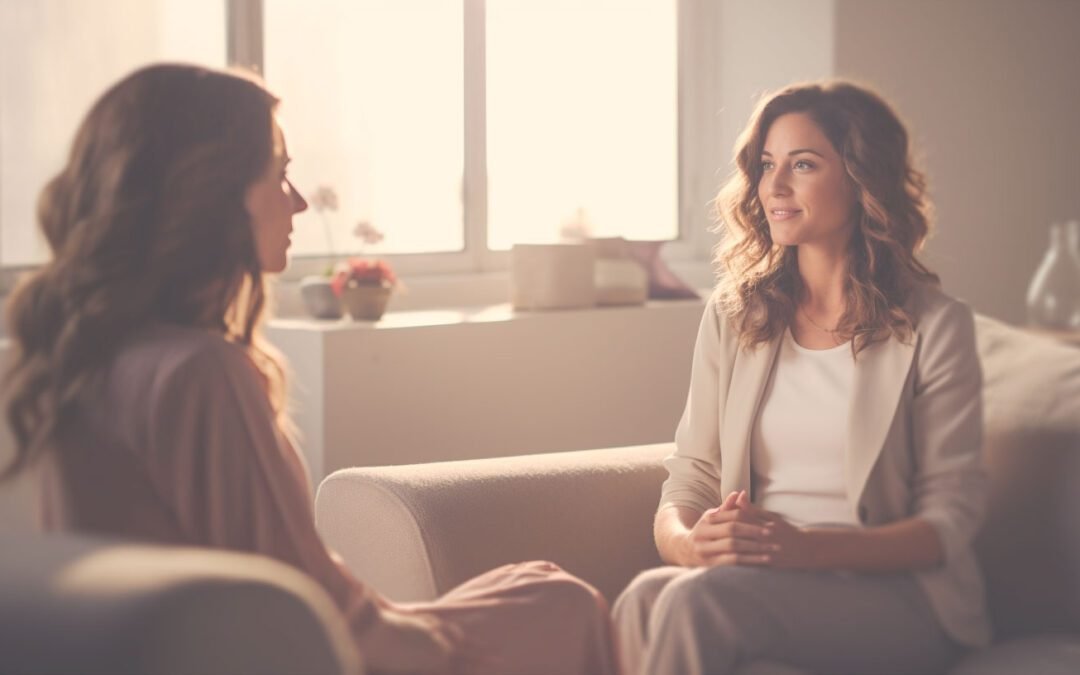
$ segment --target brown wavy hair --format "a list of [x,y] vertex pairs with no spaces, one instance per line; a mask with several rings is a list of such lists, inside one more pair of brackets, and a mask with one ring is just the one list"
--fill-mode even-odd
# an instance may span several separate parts
[[787,113],[802,113],[814,120],[842,159],[846,175],[855,188],[857,221],[850,242],[845,290],[846,308],[837,326],[839,336],[852,340],[853,356],[871,344],[894,336],[904,341],[910,337],[915,324],[906,303],[916,283],[939,284],[938,277],[916,258],[930,232],[932,208],[926,193],[926,178],[914,165],[906,129],[892,108],[879,95],[847,81],[796,84],[762,98],[736,145],[734,173],[720,191],[716,204],[723,236],[715,256],[721,275],[716,294],[720,307],[739,332],[741,345],[747,349],[776,338],[791,321],[803,290],[797,267],[796,246],[774,245],[757,187],[762,176],[761,156],[768,129],[777,118]]
[[108,364],[125,340],[149,324],[160,322],[208,328],[243,346],[263,377],[267,393],[280,416],[284,414],[284,371],[277,354],[260,338],[258,327],[267,300],[244,196],[271,160],[273,116],[278,100],[251,76],[177,64],[160,64],[138,70],[111,87],[95,103],[79,127],[64,169],[46,185],[38,201],[38,221],[51,251],[51,259],[16,287],[6,307],[15,352],[6,376],[7,418],[16,443],[16,455],[2,475],[12,477],[67,434],[94,377]]

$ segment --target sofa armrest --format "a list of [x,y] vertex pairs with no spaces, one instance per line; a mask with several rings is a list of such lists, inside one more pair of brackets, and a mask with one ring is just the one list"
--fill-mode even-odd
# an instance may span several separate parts
[[537,559],[550,560],[594,585],[611,601],[639,571],[660,564],[652,536],[652,521],[665,471],[661,462],[672,450],[672,443],[654,445],[402,466],[346,469],[334,473],[322,482],[316,500],[316,520],[324,542],[342,556],[352,573],[395,601],[431,600],[473,576],[503,564]]
[[321,587],[294,568],[261,556],[193,548],[146,545],[72,535],[10,535],[0,540],[0,672],[23,673],[93,672],[186,673],[282,673],[359,674],[363,669],[343,618]]

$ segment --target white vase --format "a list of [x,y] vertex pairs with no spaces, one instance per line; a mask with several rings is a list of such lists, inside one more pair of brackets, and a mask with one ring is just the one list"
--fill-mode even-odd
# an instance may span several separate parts
[[342,302],[333,291],[329,278],[322,276],[309,276],[303,278],[300,283],[300,292],[303,303],[308,314],[317,319],[340,319],[342,315]]
[[1026,301],[1029,323],[1039,327],[1060,330],[1080,330],[1080,222],[1071,221],[1063,225],[1053,223],[1050,230],[1050,244],[1029,285]]

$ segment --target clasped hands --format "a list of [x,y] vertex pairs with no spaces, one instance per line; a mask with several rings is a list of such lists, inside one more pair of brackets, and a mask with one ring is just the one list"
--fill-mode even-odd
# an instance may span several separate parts
[[778,514],[759,508],[751,503],[745,490],[729,494],[720,506],[703,512],[688,534],[686,542],[690,566],[744,565],[791,569],[808,568],[812,560],[812,534],[794,526]]

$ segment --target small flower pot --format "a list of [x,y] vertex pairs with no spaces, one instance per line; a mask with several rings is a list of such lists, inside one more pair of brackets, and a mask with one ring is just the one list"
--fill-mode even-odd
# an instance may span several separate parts
[[329,278],[321,276],[310,276],[302,279],[300,283],[300,295],[305,308],[309,315],[317,319],[340,319],[342,315],[342,302],[334,292]]
[[341,299],[349,315],[355,320],[361,320],[374,321],[380,319],[384,313],[393,289],[393,285],[358,284],[351,281],[343,290]]

